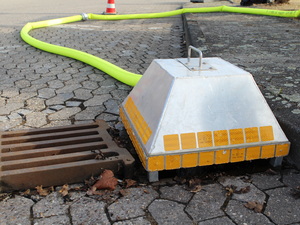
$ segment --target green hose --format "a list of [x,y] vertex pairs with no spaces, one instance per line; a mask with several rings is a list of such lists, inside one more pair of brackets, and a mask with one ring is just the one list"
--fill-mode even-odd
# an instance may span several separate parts
[[[29,35],[29,32],[34,29],[80,21],[84,19],[84,15],[77,15],[74,16],[50,20],[35,22],[26,24],[22,29],[20,33],[22,39],[28,44],[45,51],[52,53],[57,54],[76,59],[92,66],[108,74],[118,80],[130,86],[135,86],[141,77],[142,75],[129,72],[111,63],[100,58],[78,50],[51,44],[38,40]],[[253,14],[270,16],[285,17],[300,17],[300,10],[296,11],[288,11],[272,10],[249,8],[222,6],[217,7],[197,8],[187,8],[166,12],[159,13],[141,14],[113,15],[105,15],[87,14],[88,19],[101,20],[117,20],[140,19],[145,19],[169,17],[186,13],[199,13],[222,12]]]

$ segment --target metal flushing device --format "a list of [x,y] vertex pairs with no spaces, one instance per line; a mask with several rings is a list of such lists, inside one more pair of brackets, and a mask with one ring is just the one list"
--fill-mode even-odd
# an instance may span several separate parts
[[[200,50],[190,46],[189,49],[188,58],[172,59],[154,59],[139,82],[133,89],[121,106],[120,113],[123,122],[144,167],[149,173],[149,181],[158,180],[158,171],[237,162],[250,160],[272,158],[275,166],[281,164],[282,157],[288,155],[290,144],[250,73],[229,63],[221,58],[203,58]],[[191,50],[198,51],[200,58],[191,58]]]

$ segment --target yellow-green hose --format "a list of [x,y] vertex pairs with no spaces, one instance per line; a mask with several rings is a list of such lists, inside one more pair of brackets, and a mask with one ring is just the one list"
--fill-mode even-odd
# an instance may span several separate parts
[[[26,24],[22,29],[20,34],[22,39],[29,44],[35,47],[45,51],[69,57],[81,61],[101,70],[118,80],[128,85],[133,86],[138,82],[142,75],[138,74],[132,73],[121,68],[100,58],[78,50],[51,44],[38,40],[30,36],[29,31],[36,29],[56,25],[80,21],[84,19],[83,14],[74,16],[50,20],[35,22]],[[103,20],[117,20],[140,19],[146,19],[168,17],[188,13],[199,13],[222,12],[253,14],[270,16],[285,17],[300,17],[300,10],[296,11],[269,10],[263,9],[247,8],[223,6],[217,6],[219,7],[195,8],[187,8],[166,12],[159,13],[141,14],[113,15],[105,15],[87,14],[88,19]]]

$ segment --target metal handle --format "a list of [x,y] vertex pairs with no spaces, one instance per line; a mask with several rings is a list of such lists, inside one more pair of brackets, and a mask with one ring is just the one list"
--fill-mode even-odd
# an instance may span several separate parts
[[188,48],[188,60],[187,58],[188,63],[190,62],[191,54],[191,50],[193,50],[198,53],[199,53],[199,69],[201,69],[202,65],[202,58],[203,56],[202,51],[190,45]]

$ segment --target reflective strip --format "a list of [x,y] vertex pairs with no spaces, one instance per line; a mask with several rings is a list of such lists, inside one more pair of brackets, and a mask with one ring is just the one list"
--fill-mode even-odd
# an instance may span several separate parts
[[164,156],[152,156],[154,157],[149,157],[148,160],[147,165],[148,163],[147,170],[150,171],[157,171],[164,170]]
[[212,147],[213,145],[212,136],[212,132],[210,131],[206,131],[204,132],[198,132],[197,134],[198,142],[198,146],[199,148]]
[[200,152],[199,157],[199,165],[202,166],[209,165],[213,165],[214,163],[214,151],[210,151],[212,152]]
[[213,132],[214,136],[214,140],[215,146],[225,146],[229,144],[228,141],[228,134],[227,130],[218,130]]
[[136,106],[134,102],[130,96],[124,106],[125,109],[128,114],[128,116],[133,124],[139,137],[140,137],[144,145],[145,144],[146,144],[152,134],[152,130],[151,129],[148,125],[144,119],[144,118]]
[[181,156],[179,155],[166,155],[165,159],[166,163],[166,169],[169,170],[181,168]]
[[252,127],[250,128],[245,128],[246,142],[248,143],[259,142],[258,128],[256,127]]
[[220,151],[216,151],[215,156],[215,164],[221,164],[228,163],[230,159],[230,150],[218,150]]
[[164,147],[165,151],[169,151],[178,150],[180,149],[179,139],[179,135],[175,134],[171,135],[165,135],[163,136],[164,142]]
[[260,127],[260,131],[261,141],[270,141],[274,140],[274,137],[273,130],[272,126],[263,126],[265,127]]
[[109,4],[108,3],[107,8],[115,8],[115,4]]
[[276,146],[276,156],[279,157],[288,155],[290,146],[289,144],[280,144]]
[[185,168],[192,167],[196,167],[198,164],[198,153],[192,153],[190,154],[186,154],[182,155],[182,167]]
[[260,157],[260,146],[256,146],[254,147],[250,147],[246,149],[246,160],[250,160],[259,159]]
[[239,128],[241,129],[233,129],[229,130],[230,136],[230,144],[234,145],[235,144],[243,144],[244,142],[244,136],[243,129]]
[[197,147],[196,141],[196,137],[195,133],[183,133],[185,134],[180,134],[182,149],[193,149]]
[[245,148],[241,148],[243,149],[232,149],[231,152],[230,162],[237,162],[244,161],[245,159]]
[[275,155],[275,145],[265,145],[267,146],[262,146],[261,153],[261,158],[273,158]]

